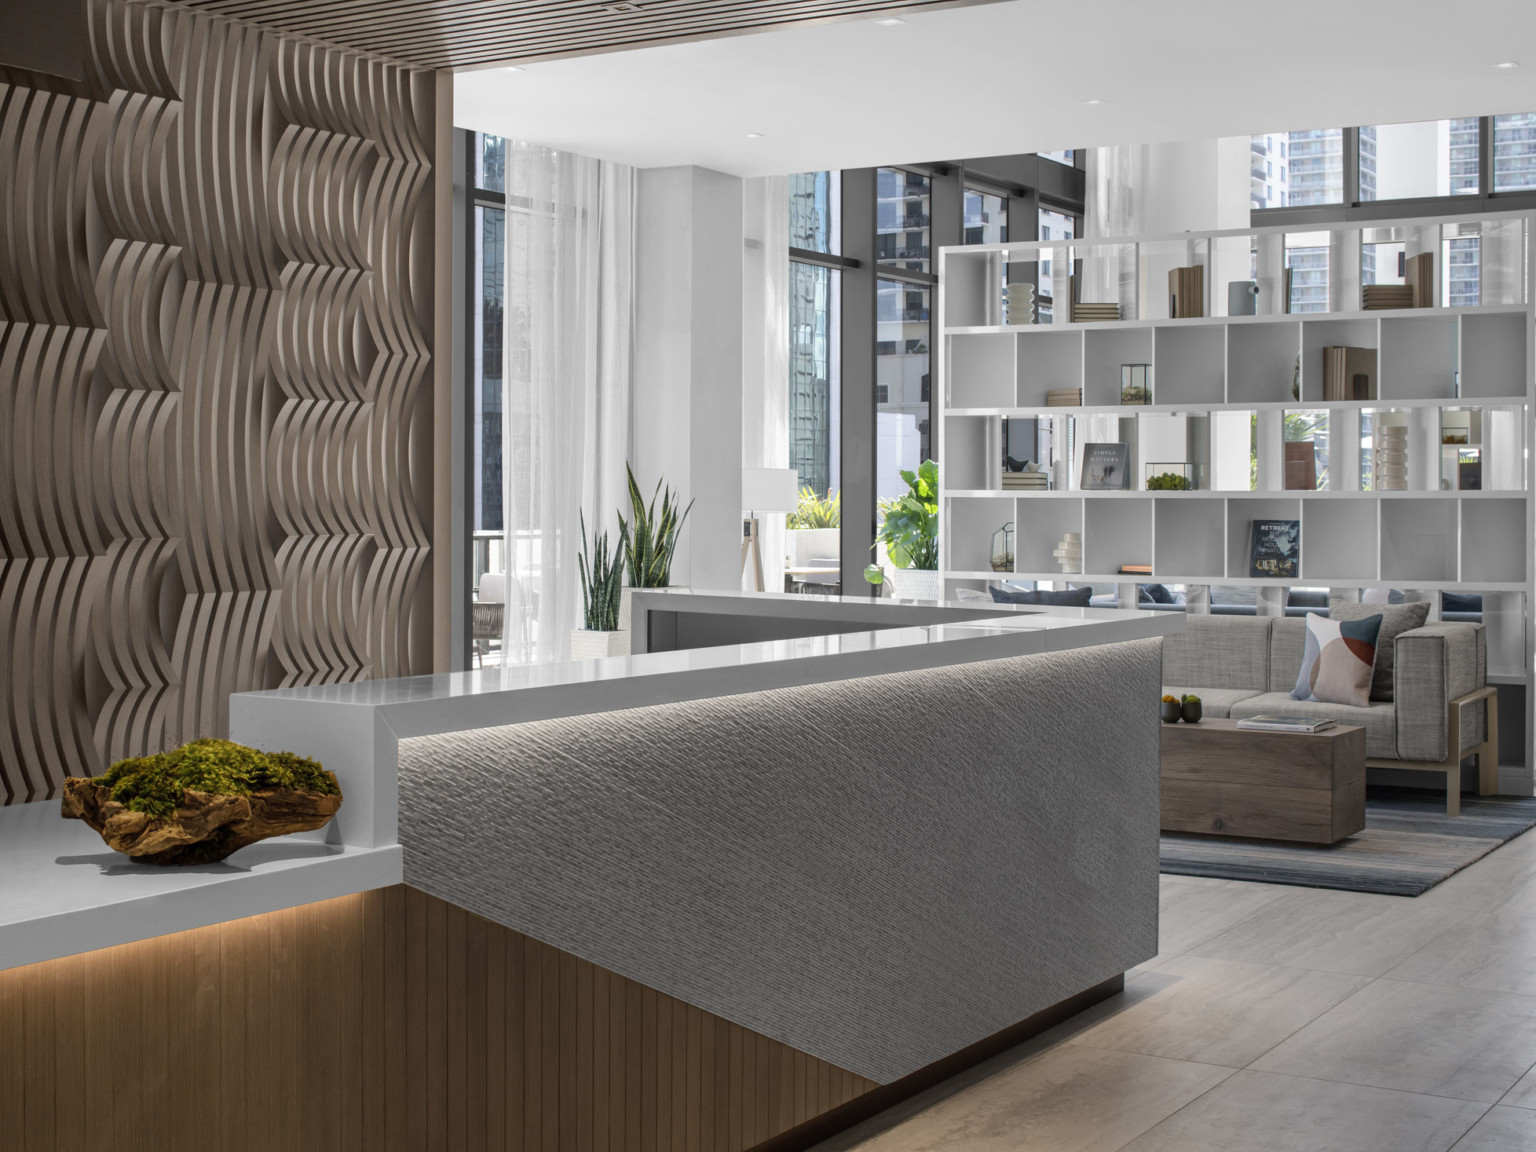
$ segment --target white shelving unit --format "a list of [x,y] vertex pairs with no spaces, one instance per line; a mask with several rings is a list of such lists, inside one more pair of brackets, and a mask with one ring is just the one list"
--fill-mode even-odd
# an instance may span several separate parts
[[[1306,585],[1350,598],[1366,588],[1398,588],[1439,605],[1439,590],[1483,593],[1490,675],[1502,683],[1526,683],[1532,666],[1533,520],[1531,449],[1533,445],[1533,213],[1501,213],[1338,226],[1305,234],[1305,247],[1327,246],[1330,312],[1288,313],[1278,308],[1290,228],[945,248],[939,253],[937,419],[943,530],[940,567],[948,589],[1003,579],[1111,586],[1133,598],[1135,583],[1258,585],[1261,611],[1283,611],[1283,587]],[[1194,491],[1080,491],[1077,459],[1060,452],[1050,491],[1004,492],[1001,487],[1003,419],[1045,420],[1069,442],[1110,439],[1101,429],[1119,427],[1132,445],[1131,483],[1144,483],[1136,440],[1145,417],[1198,417],[1205,445]],[[1386,235],[1434,255],[1443,275],[1447,241],[1478,237],[1481,305],[1361,311],[1362,243],[1380,243]],[[1321,491],[1284,489],[1283,428],[1287,412],[1327,413],[1330,475]],[[1361,429],[1366,412],[1377,422],[1406,423],[1411,431],[1409,491],[1362,490]],[[1442,490],[1441,412],[1480,409],[1482,489]],[[1250,524],[1254,519],[1295,519],[1301,523],[1300,575],[1285,581],[1249,577]],[[1374,348],[1379,356],[1374,400],[1323,401],[1323,348],[1334,344]],[[1004,268],[1035,270],[1050,260],[1055,323],[1001,325]],[[1256,429],[1256,486],[1210,490],[1219,438]],[[1168,320],[1167,269],[1193,263],[1205,267],[1205,317]],[[1083,299],[1119,299],[1123,321],[1070,323],[1067,272],[1073,270]],[[1122,364],[1150,364],[1154,404],[1123,407],[1118,401]],[[1227,281],[1258,280],[1260,315],[1224,316]],[[991,570],[991,535],[1008,520],[1016,525],[1013,571]],[[1063,574],[1051,551],[1067,531],[1083,534],[1083,573]],[[1082,388],[1080,407],[1047,407],[1048,389]],[[1151,564],[1151,576],[1122,574],[1124,564]],[[1228,446],[1249,460],[1248,443]]]

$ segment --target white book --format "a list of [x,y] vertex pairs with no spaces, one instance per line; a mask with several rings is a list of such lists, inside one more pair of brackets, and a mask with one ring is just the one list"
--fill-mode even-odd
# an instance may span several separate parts
[[1320,718],[1286,717],[1270,715],[1261,715],[1238,720],[1237,727],[1243,730],[1257,730],[1314,733],[1336,726],[1337,720],[1330,718]]

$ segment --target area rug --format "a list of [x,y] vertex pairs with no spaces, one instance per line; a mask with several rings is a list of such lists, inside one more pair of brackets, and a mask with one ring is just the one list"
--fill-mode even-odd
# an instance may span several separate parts
[[1334,845],[1317,847],[1203,836],[1169,835],[1161,836],[1161,873],[1207,877],[1416,897],[1521,833],[1536,826],[1536,797],[1463,797],[1458,818],[1445,815],[1443,792],[1385,787],[1368,790],[1365,830]]

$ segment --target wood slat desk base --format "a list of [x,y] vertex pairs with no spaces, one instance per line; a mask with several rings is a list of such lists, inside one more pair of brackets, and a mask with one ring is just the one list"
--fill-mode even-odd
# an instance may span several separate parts
[[1314,734],[1241,731],[1235,721],[1212,718],[1195,725],[1163,724],[1161,739],[1161,828],[1166,831],[1330,844],[1364,828],[1366,735],[1363,727],[1343,726]]

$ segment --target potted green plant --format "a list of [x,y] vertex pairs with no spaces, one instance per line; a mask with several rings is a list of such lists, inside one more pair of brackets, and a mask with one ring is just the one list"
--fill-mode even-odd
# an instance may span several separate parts
[[786,522],[787,534],[786,543],[790,568],[809,568],[815,560],[840,557],[840,491],[830,489],[823,497],[807,486],[799,490],[797,509],[789,514]]
[[[893,595],[899,598],[933,600],[942,599],[938,570],[938,473],[935,461],[927,460],[916,471],[902,470],[901,475],[909,491],[884,506],[884,515],[876,539],[876,548],[883,545],[892,567],[891,582]],[[881,583],[866,571],[866,578],[876,584]]]
[[571,633],[571,658],[577,660],[622,655],[629,653],[629,633],[619,628],[619,603],[623,572],[624,548],[610,548],[608,532],[594,533],[589,542],[582,515],[581,520],[582,547],[578,562],[582,589],[584,626]]
[[628,490],[631,507],[631,520],[619,515],[621,550],[628,582],[620,594],[618,627],[626,632],[630,629],[632,589],[669,587],[678,536],[694,501],[679,510],[680,498],[659,480],[648,505],[644,498],[630,466],[626,463]]

